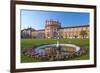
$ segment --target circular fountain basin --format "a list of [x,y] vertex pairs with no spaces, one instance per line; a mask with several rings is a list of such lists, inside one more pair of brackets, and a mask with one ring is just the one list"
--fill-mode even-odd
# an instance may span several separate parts
[[[45,48],[52,47],[56,47],[58,45],[56,44],[50,44],[46,45],[43,45],[35,48],[35,51],[39,54],[45,54],[44,51]],[[72,44],[59,44],[59,46],[64,46],[71,47],[75,48],[75,52],[78,52],[80,49],[80,47],[76,45]],[[68,53],[69,52],[65,53],[68,54]],[[67,49],[67,48],[66,47],[66,49]]]

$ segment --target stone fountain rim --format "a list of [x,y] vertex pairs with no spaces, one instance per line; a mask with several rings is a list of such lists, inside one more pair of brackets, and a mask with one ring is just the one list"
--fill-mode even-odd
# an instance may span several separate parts
[[[69,46],[70,45],[72,47],[76,48],[76,52],[80,50],[80,46],[73,44],[65,43],[61,43],[58,45],[65,46]],[[46,45],[42,45],[35,48],[33,49],[40,49],[45,48],[51,46],[56,46],[56,44],[44,44]]]

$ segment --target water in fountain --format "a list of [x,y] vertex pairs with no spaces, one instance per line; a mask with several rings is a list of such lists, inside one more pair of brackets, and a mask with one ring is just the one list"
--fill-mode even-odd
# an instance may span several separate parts
[[60,47],[59,36],[59,31],[55,31],[57,32],[57,41],[56,46],[59,53],[60,53],[61,49]]
[[57,47],[58,49],[59,45],[59,41],[57,40],[56,48]]
[[60,31],[56,30],[57,34],[57,44],[56,46],[58,49],[59,45],[59,32]]

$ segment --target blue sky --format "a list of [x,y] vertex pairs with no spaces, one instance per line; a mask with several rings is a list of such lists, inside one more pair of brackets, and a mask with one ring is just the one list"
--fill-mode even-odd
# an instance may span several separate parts
[[45,24],[45,20],[51,19],[56,20],[58,20],[61,24],[62,27],[76,26],[89,24],[89,13],[77,12],[61,12],[47,11],[42,11],[28,10],[21,10],[21,29],[25,29],[26,28],[31,27],[37,30],[40,29],[44,29]]

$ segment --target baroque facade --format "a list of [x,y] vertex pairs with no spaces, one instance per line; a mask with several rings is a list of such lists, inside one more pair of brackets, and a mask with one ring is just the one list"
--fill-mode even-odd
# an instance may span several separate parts
[[[46,20],[45,23],[45,28],[40,30],[33,30],[31,27],[30,29],[32,30],[28,30],[26,29],[21,30],[21,35],[25,37],[26,36],[22,34],[26,34],[30,35],[31,38],[38,38],[42,39],[47,38],[45,39],[49,38],[47,39],[52,38],[58,38],[56,37],[65,38],[82,38],[82,34],[85,36],[83,37],[88,38],[89,38],[89,25],[74,26],[70,27],[61,27],[61,23],[59,21],[51,20]],[[84,33],[84,32],[83,33],[81,33],[83,32],[81,31],[85,31],[85,34]]]

